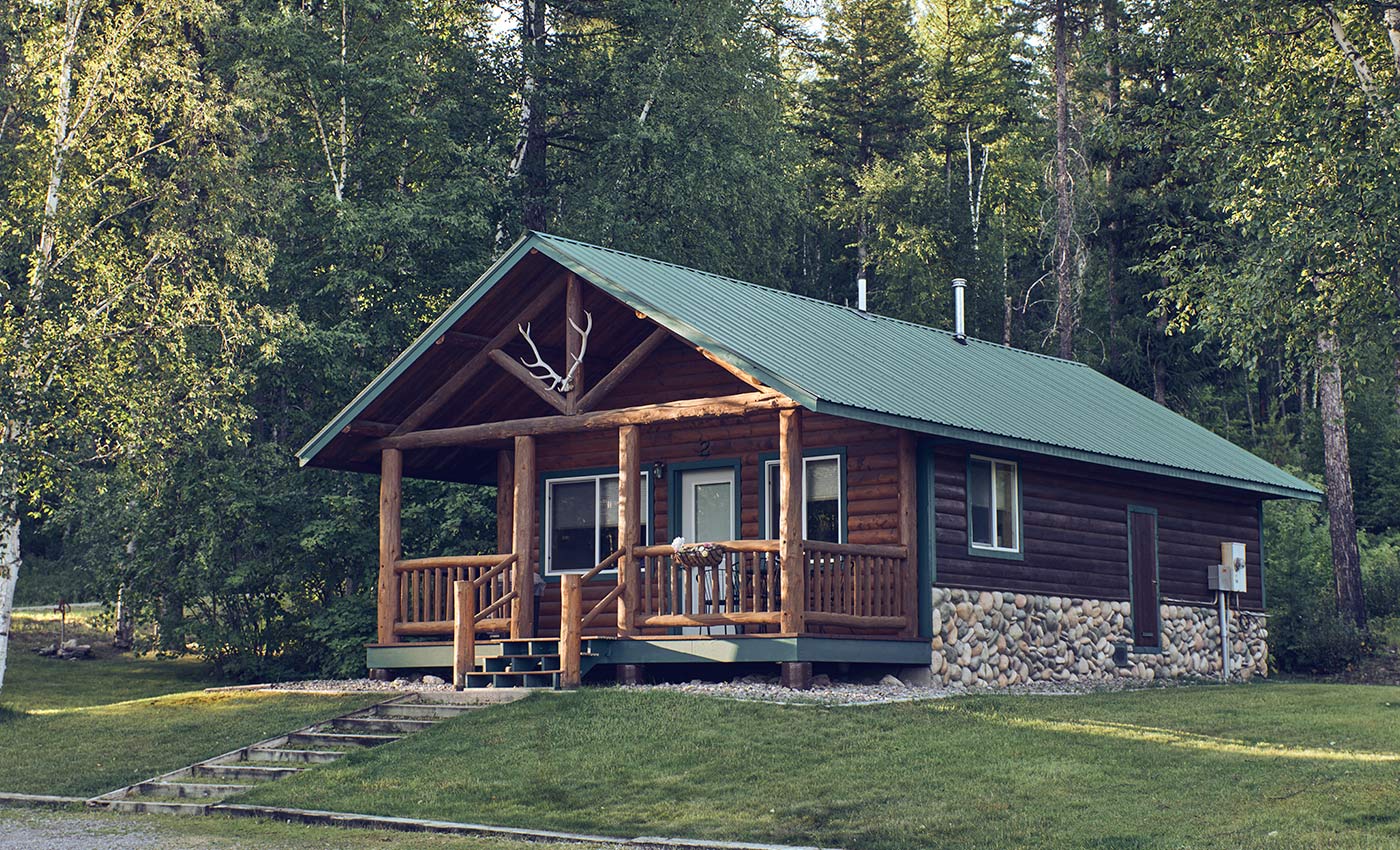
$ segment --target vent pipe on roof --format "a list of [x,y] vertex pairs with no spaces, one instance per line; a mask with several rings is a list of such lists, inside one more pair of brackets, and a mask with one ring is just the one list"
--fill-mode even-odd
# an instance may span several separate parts
[[961,344],[966,344],[967,340],[965,329],[965,314],[964,305],[965,301],[964,294],[967,283],[965,279],[958,278],[952,281],[952,286],[954,298],[954,339]]
[[857,279],[857,307],[860,312],[867,312],[867,280],[863,275]]

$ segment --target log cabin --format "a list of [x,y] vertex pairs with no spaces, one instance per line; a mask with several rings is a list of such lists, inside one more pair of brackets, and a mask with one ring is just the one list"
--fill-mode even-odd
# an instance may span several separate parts
[[[299,452],[301,464],[380,475],[377,636],[366,648],[370,670],[450,668],[457,686],[575,687],[585,678],[661,676],[672,665],[773,664],[789,686],[806,686],[816,664],[912,668],[933,681],[994,686],[1043,681],[1200,676],[1248,677],[1268,671],[1262,502],[1278,498],[1320,499],[1314,487],[1082,364],[969,338],[962,331],[961,300],[953,333],[729,278],[543,233],[523,237]],[[443,554],[403,552],[399,517],[404,476],[496,487],[496,551]]]

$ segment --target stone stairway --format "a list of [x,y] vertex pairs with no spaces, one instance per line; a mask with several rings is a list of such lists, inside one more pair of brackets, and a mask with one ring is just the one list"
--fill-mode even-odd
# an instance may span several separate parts
[[120,811],[203,815],[211,806],[256,784],[281,778],[337,760],[355,749],[379,746],[429,728],[442,721],[498,703],[513,701],[527,695],[522,690],[480,692],[410,694],[382,702],[361,710],[256,743],[88,800],[89,805]]

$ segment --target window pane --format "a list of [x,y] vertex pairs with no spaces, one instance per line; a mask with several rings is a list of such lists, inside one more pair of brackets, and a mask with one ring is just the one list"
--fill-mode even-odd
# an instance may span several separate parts
[[597,515],[595,481],[583,481],[551,484],[551,570],[589,569],[595,564]]
[[820,501],[809,501],[807,507],[807,539],[819,541],[836,543],[840,542],[839,503],[838,499],[829,499]]
[[991,521],[991,464],[985,461],[973,460],[969,465],[967,488],[967,496],[971,521],[970,536],[973,543],[984,545],[992,545]]
[[730,540],[733,536],[733,517],[732,486],[728,481],[723,483],[697,484],[694,488],[694,525],[697,542],[712,542]]
[[767,502],[766,506],[768,522],[767,533],[770,539],[776,539],[779,535],[780,503],[779,472],[778,464],[770,462],[765,467],[767,494]]
[[806,497],[809,502],[835,500],[839,498],[839,460],[834,458],[806,462]]
[[1016,467],[998,463],[995,467],[996,477],[996,545],[1001,548],[1014,549],[1018,547],[1016,523]]
[[605,557],[617,549],[619,544],[620,507],[619,502],[619,479],[613,476],[602,478],[599,483],[599,492],[600,498],[598,532],[598,552],[600,558]]

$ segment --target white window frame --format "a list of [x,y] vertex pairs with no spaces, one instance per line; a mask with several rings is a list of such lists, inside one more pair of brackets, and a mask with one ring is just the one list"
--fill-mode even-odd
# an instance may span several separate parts
[[973,541],[970,517],[972,509],[970,487],[971,482],[970,467],[968,471],[966,484],[968,489],[966,494],[969,522],[967,530],[967,537],[970,548],[991,552],[1020,554],[1023,550],[1021,507],[1021,488],[1018,462],[980,455],[969,455],[969,461],[981,461],[991,465],[989,508],[990,512],[989,521],[992,542],[998,540],[996,466],[1010,467],[1013,475],[1013,494],[1014,504],[1011,513],[1016,544],[1015,548],[981,543]]
[[[847,543],[848,524],[845,494],[846,482],[846,471],[842,455],[838,453],[803,456],[802,483],[802,535],[805,540],[808,535],[808,505],[806,487],[806,477],[807,464],[814,461],[835,461],[837,465],[838,482],[837,486],[838,516],[838,543]],[[763,518],[765,539],[775,539],[778,535],[778,530],[772,527],[773,522],[772,512],[775,506],[772,496],[772,477],[779,474],[780,459],[770,459],[765,461],[761,485],[764,489],[764,514]]]
[[[594,482],[595,509],[602,504],[601,492],[602,482],[608,479],[619,479],[619,473],[597,473],[546,478],[544,482],[543,542],[543,570],[545,575],[585,574],[610,553],[600,553],[596,524],[594,537],[595,553],[594,564],[584,568],[554,569],[552,562],[552,545],[553,489],[556,484]],[[644,524],[643,545],[649,544],[651,532],[650,511],[650,473],[642,470],[640,486],[641,505],[640,516]],[[616,568],[605,570],[599,574],[616,574]],[[600,523],[601,518],[595,515],[595,521]]]

